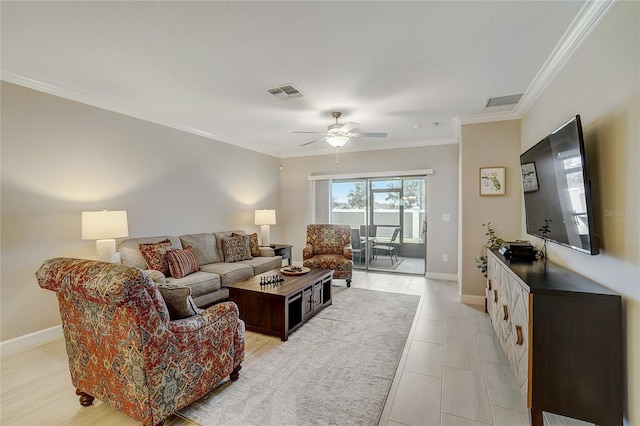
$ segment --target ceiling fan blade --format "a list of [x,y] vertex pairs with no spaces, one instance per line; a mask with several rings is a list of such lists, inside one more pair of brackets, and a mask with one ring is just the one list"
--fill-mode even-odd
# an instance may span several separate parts
[[364,132],[366,133],[350,133],[349,136],[352,137],[386,137],[387,135],[387,133],[368,133]]
[[304,143],[299,146],[303,147],[301,146],[306,146],[312,144],[316,142],[322,141],[324,140],[324,136],[323,138],[319,138],[311,141],[309,142]]
[[311,134],[323,134],[326,132],[319,132],[303,131],[292,131],[292,133],[296,133]]
[[360,125],[359,123],[349,122],[347,123],[345,123],[340,129],[341,132],[346,133],[347,133],[354,129]]

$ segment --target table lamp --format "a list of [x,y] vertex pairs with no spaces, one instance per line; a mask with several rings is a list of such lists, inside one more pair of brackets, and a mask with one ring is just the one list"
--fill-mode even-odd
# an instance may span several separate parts
[[114,263],[117,262],[117,255],[115,249],[115,238],[128,237],[127,211],[104,211],[88,211],[82,212],[82,240],[96,240],[97,260]]
[[261,225],[261,246],[270,246],[270,225],[276,225],[276,211],[274,210],[262,209],[264,210],[255,210],[255,225]]

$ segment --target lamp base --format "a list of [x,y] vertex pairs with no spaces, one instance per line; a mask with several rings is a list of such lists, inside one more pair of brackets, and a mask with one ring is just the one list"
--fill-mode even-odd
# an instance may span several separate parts
[[268,225],[261,225],[261,232],[260,236],[261,242],[261,246],[266,247],[270,246],[270,226]]
[[117,255],[115,249],[115,239],[104,239],[98,240],[96,242],[97,260],[106,262],[115,263],[117,262]]

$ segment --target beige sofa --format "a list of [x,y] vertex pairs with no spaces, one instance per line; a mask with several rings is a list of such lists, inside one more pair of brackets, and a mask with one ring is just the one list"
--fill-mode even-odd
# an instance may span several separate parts
[[[172,248],[181,249],[191,246],[194,250],[200,270],[180,278],[168,277],[160,277],[169,285],[187,286],[191,288],[191,295],[196,305],[200,308],[205,308],[228,298],[229,293],[226,285],[244,280],[253,276],[282,266],[282,256],[276,256],[270,247],[260,247],[261,256],[235,262],[226,262],[223,247],[223,240],[235,234],[245,235],[245,231],[239,230],[208,233],[190,234],[179,236],[161,236],[125,239],[119,243],[118,250],[121,255],[122,263],[145,270],[150,270],[140,250],[139,245],[158,243],[166,239],[170,241]],[[155,271],[152,277],[155,281],[160,271]]]

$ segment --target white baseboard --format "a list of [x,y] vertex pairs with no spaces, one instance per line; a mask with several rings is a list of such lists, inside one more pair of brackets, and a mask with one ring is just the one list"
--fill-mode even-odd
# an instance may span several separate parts
[[469,295],[464,294],[460,294],[460,302],[466,304],[479,305],[484,306],[485,304],[485,296]]
[[457,281],[458,279],[457,274],[439,273],[431,272],[427,272],[424,276],[428,279],[434,279],[450,281]]
[[14,353],[20,350],[52,341],[63,337],[62,325],[56,326],[4,341],[0,343],[0,352],[2,356]]

